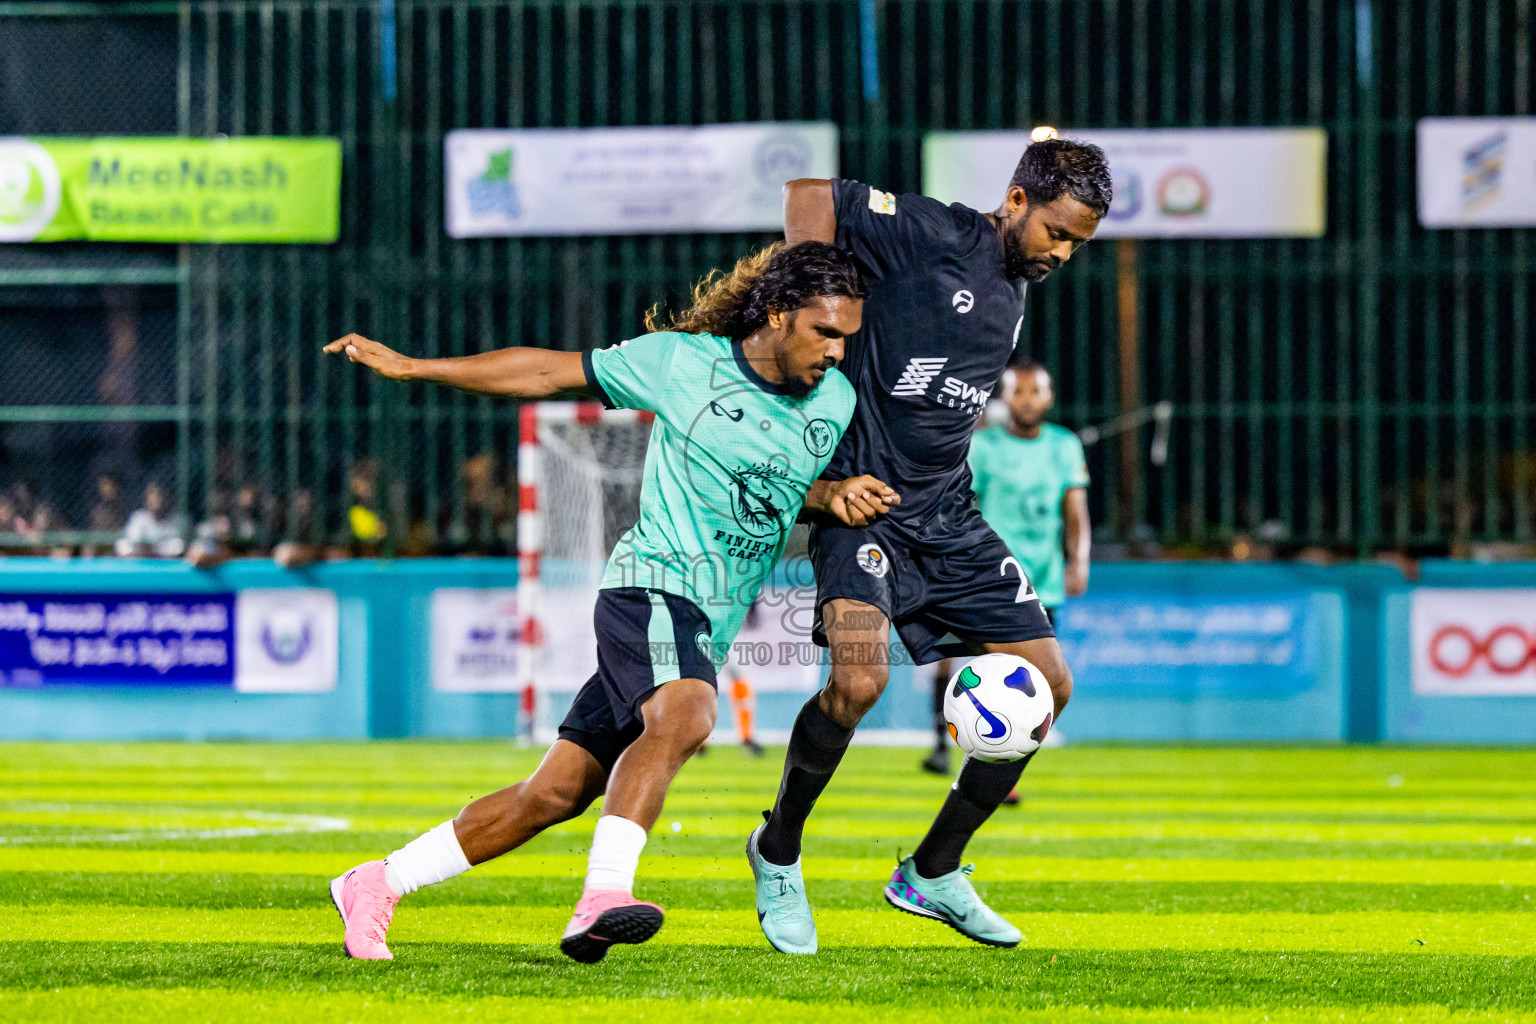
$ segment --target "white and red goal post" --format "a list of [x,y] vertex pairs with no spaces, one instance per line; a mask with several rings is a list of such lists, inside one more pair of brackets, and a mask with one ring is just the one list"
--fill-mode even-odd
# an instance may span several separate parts
[[605,563],[619,537],[637,521],[645,454],[654,415],[631,410],[606,410],[597,402],[542,402],[525,404],[521,409],[518,457],[518,603],[523,622],[524,657],[520,659],[525,708],[531,707],[535,739],[549,741],[573,694],[596,669],[596,640],[592,624],[593,608]]

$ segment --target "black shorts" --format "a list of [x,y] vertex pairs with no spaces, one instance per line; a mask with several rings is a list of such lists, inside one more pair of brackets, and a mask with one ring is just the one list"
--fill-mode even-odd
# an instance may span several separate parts
[[583,685],[559,730],[559,736],[586,749],[609,771],[621,754],[643,731],[641,707],[663,683],[685,678],[700,678],[717,688],[716,667],[708,656],[713,628],[706,614],[693,603],[681,596],[642,588],[600,589],[594,610],[599,670]]
[[813,640],[824,647],[827,642],[822,616],[824,605],[833,599],[851,599],[877,607],[890,621],[917,665],[972,654],[979,643],[1013,643],[1055,636],[1052,624],[1022,566],[978,513],[943,551],[914,547],[878,524],[862,528],[816,524],[811,530],[810,551],[817,583],[816,611]]

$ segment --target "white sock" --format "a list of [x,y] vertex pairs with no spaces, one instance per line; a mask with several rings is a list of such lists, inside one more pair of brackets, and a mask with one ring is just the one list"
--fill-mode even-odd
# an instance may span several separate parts
[[647,832],[637,823],[617,815],[602,815],[596,825],[585,884],[588,889],[617,890],[629,894],[632,890],[639,859],[647,840]]
[[435,827],[391,854],[385,860],[386,881],[398,897],[425,886],[440,882],[468,871],[471,866],[464,854],[455,833],[453,821],[449,820]]

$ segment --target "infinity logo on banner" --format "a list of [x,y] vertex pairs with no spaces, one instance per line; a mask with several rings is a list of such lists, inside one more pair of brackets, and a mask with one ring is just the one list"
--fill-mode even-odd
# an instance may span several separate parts
[[1419,588],[1412,591],[1410,610],[1410,642],[1412,646],[1412,686],[1415,693],[1427,695],[1484,696],[1536,696],[1536,589],[1483,589]]

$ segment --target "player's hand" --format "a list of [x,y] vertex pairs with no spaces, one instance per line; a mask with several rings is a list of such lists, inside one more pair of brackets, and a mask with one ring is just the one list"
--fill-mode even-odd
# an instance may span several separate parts
[[830,483],[824,510],[831,513],[847,525],[858,527],[867,525],[879,515],[887,512],[892,507],[900,503],[900,496],[883,481],[868,475],[860,476]]
[[1065,594],[1069,597],[1079,597],[1087,592],[1089,571],[1087,567],[1069,563],[1065,568]]
[[323,351],[330,354],[344,353],[352,362],[365,365],[380,375],[393,380],[411,380],[411,368],[414,360],[398,353],[384,345],[355,333],[351,333],[325,346]]

